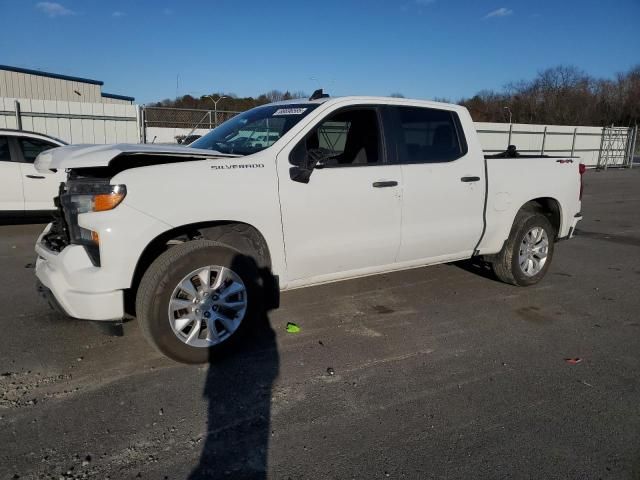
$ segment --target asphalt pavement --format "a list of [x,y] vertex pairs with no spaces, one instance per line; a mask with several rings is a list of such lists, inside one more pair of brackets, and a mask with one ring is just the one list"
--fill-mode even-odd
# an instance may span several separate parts
[[[282,304],[237,353],[212,365],[186,366],[165,359],[146,344],[135,321],[126,324],[124,337],[105,337],[92,323],[68,320],[55,315],[35,292],[33,244],[43,225],[3,225],[0,233],[0,478],[305,479],[640,479],[640,170],[587,172],[583,216],[576,239],[559,243],[548,276],[535,287],[520,288],[496,282],[482,270],[467,264],[440,265],[283,293]],[[300,333],[286,333],[287,321],[300,325]]]

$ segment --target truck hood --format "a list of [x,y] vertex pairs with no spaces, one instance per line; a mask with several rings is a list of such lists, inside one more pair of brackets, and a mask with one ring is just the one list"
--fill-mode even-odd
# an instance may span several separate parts
[[199,149],[183,146],[144,144],[117,144],[115,145],[75,145],[56,148],[41,153],[36,159],[34,165],[38,172],[43,173],[71,168],[87,168],[108,166],[111,160],[123,154],[134,155],[143,155],[203,158],[237,157],[238,155],[223,154],[216,151]]

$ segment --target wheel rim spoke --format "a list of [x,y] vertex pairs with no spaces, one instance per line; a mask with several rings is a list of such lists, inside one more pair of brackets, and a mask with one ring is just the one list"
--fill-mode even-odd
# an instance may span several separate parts
[[205,291],[203,292],[209,291],[210,287],[210,268],[206,268],[201,270],[198,272],[198,277],[200,280],[200,290]]
[[221,267],[217,274],[214,284],[212,287],[213,290],[218,290],[222,285],[225,278],[227,274],[228,269],[224,268],[226,267]]
[[172,298],[170,305],[170,306],[174,311],[178,311],[184,309],[190,309],[194,305],[193,301],[179,298]]
[[231,309],[235,311],[244,307],[245,303],[243,299],[239,301],[227,301],[221,302],[221,305],[225,308]]
[[192,327],[186,339],[186,343],[189,344],[193,344],[195,340],[197,340],[199,336],[201,328],[201,321],[199,320],[195,320]]
[[240,284],[241,283],[234,282],[227,288],[222,292],[222,293],[225,299],[236,294],[244,291],[245,289],[244,285]]
[[214,319],[212,318],[211,318],[206,320],[207,330],[207,340],[210,342],[215,343],[219,341],[219,335],[216,328]]
[[195,298],[197,295],[197,291],[195,287],[189,278],[183,280],[180,284],[180,286],[181,290],[188,294],[191,298]]
[[218,320],[222,323],[225,329],[229,332],[233,331],[235,328],[234,321],[224,315],[220,315],[219,317],[218,315]]
[[189,316],[179,318],[174,321],[175,328],[179,331],[182,332],[186,327],[196,319],[193,315],[187,315]]
[[541,259],[545,259],[547,256],[547,255],[546,251],[540,250],[536,251],[535,250],[533,254],[535,258]]

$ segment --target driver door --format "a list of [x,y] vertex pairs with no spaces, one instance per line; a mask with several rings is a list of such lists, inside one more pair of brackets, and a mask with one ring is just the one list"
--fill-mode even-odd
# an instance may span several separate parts
[[[332,280],[381,270],[394,262],[400,243],[401,211],[400,166],[387,163],[382,132],[379,109],[371,105],[334,111],[302,133],[299,139],[283,149],[278,155],[280,196],[286,255],[288,281],[293,281],[293,286]],[[303,163],[311,158],[321,161],[305,183],[296,180],[290,169],[293,165]]]

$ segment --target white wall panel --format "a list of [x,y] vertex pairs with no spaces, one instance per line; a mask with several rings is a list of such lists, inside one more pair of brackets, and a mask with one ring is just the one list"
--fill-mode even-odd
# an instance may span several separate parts
[[[18,98],[21,108],[22,128],[54,136],[71,143],[139,143],[140,136],[136,105],[127,105],[114,103],[66,101],[61,100],[51,101]],[[582,161],[589,166],[596,166],[602,131],[601,127],[569,126],[548,125],[546,129],[545,146],[545,153],[551,155],[570,155],[575,130],[574,155],[581,157]],[[505,150],[509,142],[509,124],[477,122],[476,127],[482,147],[488,154]],[[545,125],[513,124],[510,142],[526,153],[540,153]],[[192,130],[185,128],[170,128],[148,127],[146,131],[146,140],[150,143],[155,139],[155,143],[176,143],[175,137],[186,135]],[[0,119],[0,128],[16,128],[15,109],[15,97],[0,97]],[[62,90],[62,81],[54,79],[49,88]],[[205,135],[209,129],[197,129],[194,134]],[[0,72],[6,77],[19,74],[12,72]],[[86,94],[92,95],[90,87]]]
[[[28,130],[51,135],[71,143],[99,144],[110,143],[139,143],[139,130],[137,118],[137,106],[111,104],[27,99],[17,99],[20,103],[22,126],[23,130]],[[0,115],[0,128],[16,128],[15,113],[15,98],[7,97],[0,97],[0,111],[5,112]]]
[[[94,138],[93,143],[100,144],[106,144],[105,127],[105,120],[93,120],[92,123],[93,124]],[[96,103],[91,104],[92,115],[95,117],[104,117],[104,105]]]

